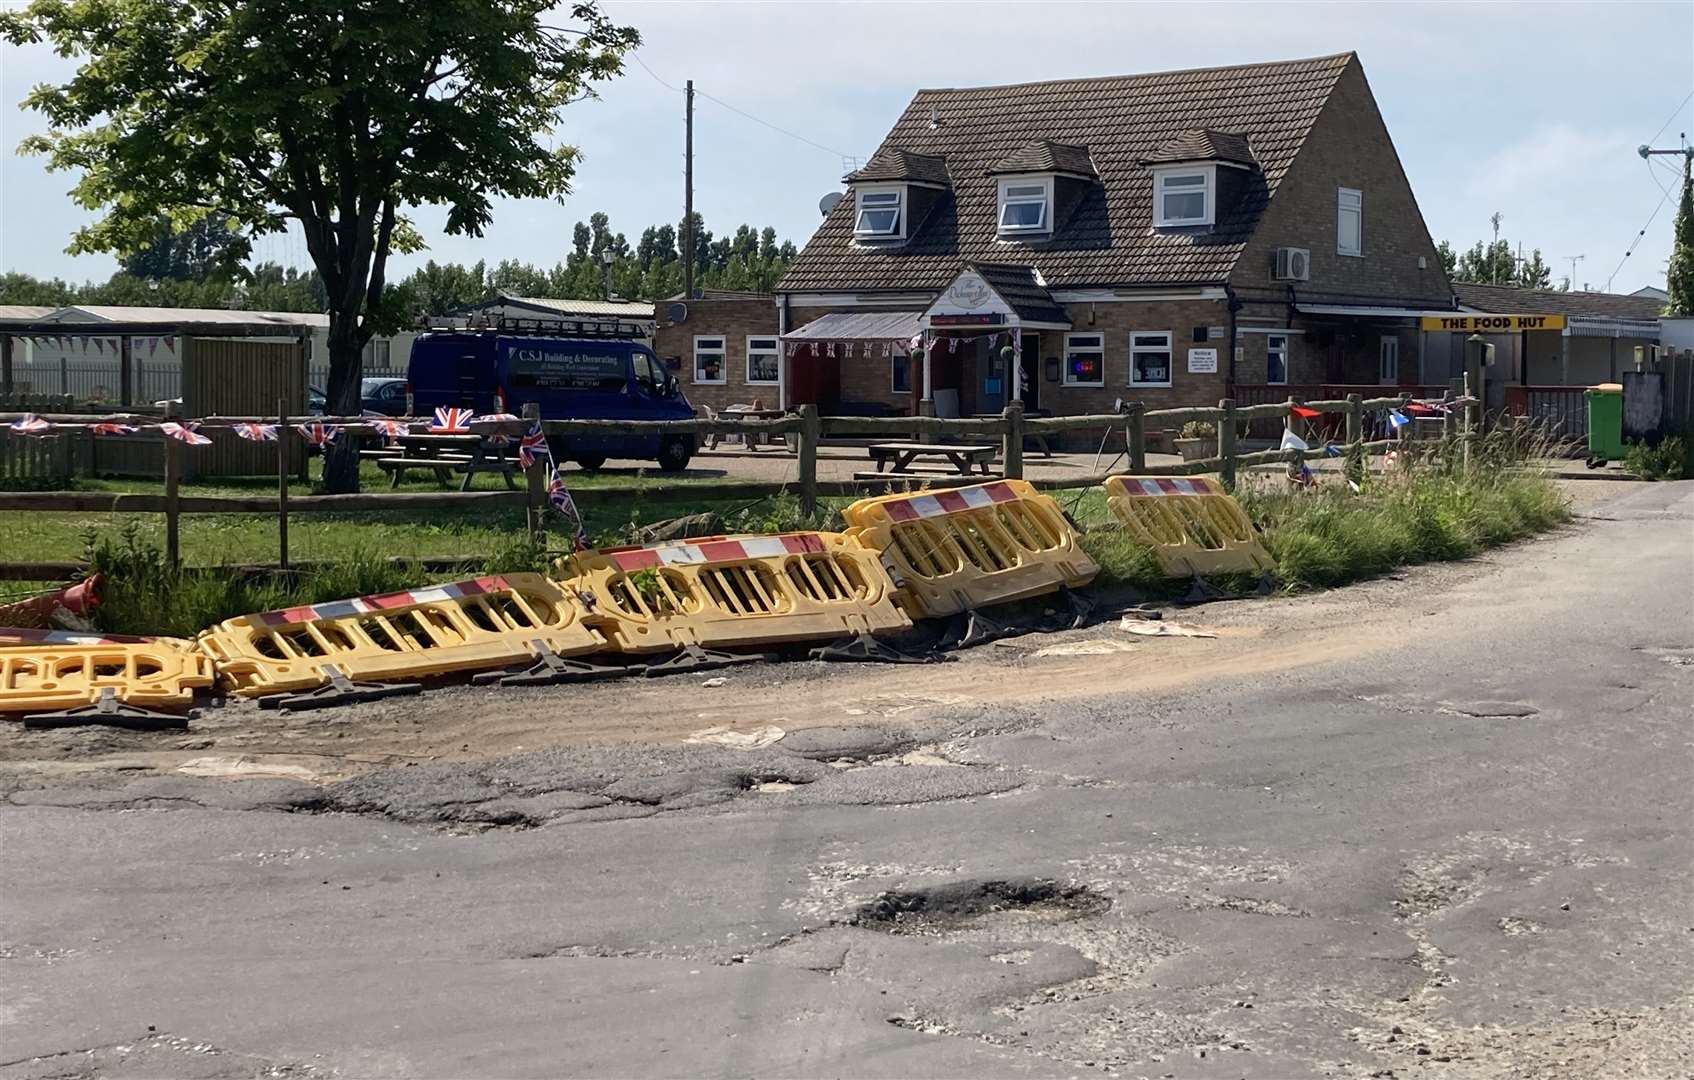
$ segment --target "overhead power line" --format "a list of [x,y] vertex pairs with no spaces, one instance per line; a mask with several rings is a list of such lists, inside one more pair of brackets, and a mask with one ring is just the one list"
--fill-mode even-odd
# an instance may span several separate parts
[[[847,153],[825,145],[805,136],[765,120],[696,87],[694,92],[697,96],[710,101],[744,118],[785,136],[827,153],[843,158],[852,157]],[[632,54],[639,65],[655,82],[674,93],[683,94],[683,89],[664,79],[643,60],[638,51]]]

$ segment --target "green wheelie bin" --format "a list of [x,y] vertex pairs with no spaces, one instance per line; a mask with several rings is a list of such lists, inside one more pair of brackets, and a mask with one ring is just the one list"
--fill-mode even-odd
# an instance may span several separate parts
[[1589,460],[1590,464],[1622,459],[1626,453],[1623,438],[1623,389],[1620,383],[1603,383],[1591,387],[1585,392],[1587,416]]

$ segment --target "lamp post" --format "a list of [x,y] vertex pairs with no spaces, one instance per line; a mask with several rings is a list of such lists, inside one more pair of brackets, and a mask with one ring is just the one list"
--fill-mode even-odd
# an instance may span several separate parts
[[603,278],[605,297],[609,302],[612,298],[612,270],[615,260],[615,254],[608,248],[602,251],[601,256],[603,267]]

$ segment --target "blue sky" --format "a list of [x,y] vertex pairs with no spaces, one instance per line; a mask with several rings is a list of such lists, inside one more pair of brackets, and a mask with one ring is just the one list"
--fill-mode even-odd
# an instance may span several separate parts
[[[632,240],[644,225],[681,218],[683,100],[665,85],[693,78],[699,90],[819,145],[809,145],[700,98],[696,117],[696,203],[715,232],[768,223],[800,245],[818,221],[817,199],[839,185],[844,155],[868,156],[915,89],[1174,69],[1358,51],[1434,238],[1464,246],[1489,234],[1489,214],[1503,213],[1502,237],[1541,249],[1559,279],[1579,253],[1575,284],[1626,292],[1662,280],[1670,248],[1676,177],[1668,166],[1644,163],[1634,148],[1644,142],[1673,147],[1682,131],[1694,137],[1694,3],[1520,4],[1364,4],[856,3],[668,3],[604,0],[606,11],[643,32],[641,58],[594,100],[568,109],[559,136],[585,151],[574,193],[562,203],[502,203],[487,237],[472,239],[442,235],[439,214],[425,207],[413,216],[431,244],[428,253],[398,261],[401,272],[426,258],[466,261],[512,258],[549,265],[564,256],[573,223],[600,209]],[[64,255],[68,235],[87,217],[64,196],[69,179],[11,151],[41,121],[15,107],[32,83],[63,79],[72,68],[47,48],[0,48],[0,268],[75,279],[104,278],[116,265],[110,257]],[[304,266],[307,260],[298,239],[274,238],[259,242],[259,256]],[[1623,255],[1645,225],[1646,233],[1627,260]],[[1648,221],[1668,188],[1674,196]]]

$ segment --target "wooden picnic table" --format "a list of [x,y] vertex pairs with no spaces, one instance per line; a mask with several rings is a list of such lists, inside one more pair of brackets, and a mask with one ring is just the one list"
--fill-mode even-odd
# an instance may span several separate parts
[[440,487],[448,486],[451,472],[463,472],[460,491],[469,491],[477,473],[499,473],[509,489],[516,489],[515,476],[518,466],[515,456],[508,453],[516,445],[494,445],[492,441],[475,434],[415,434],[396,437],[401,455],[388,454],[377,459],[377,466],[391,474],[391,486],[397,488],[408,471],[432,470]]
[[909,473],[914,462],[920,459],[948,461],[959,475],[970,476],[974,469],[984,475],[989,473],[988,465],[996,456],[999,448],[986,444],[938,444],[907,442],[890,442],[870,444],[867,449],[879,472]]
[[[715,418],[728,419],[749,419],[770,420],[781,419],[787,415],[787,411],[779,408],[752,408],[728,407],[715,413]],[[755,442],[755,438],[763,439],[768,443],[770,436],[766,433],[754,435],[744,434],[740,436],[744,445],[749,452],[756,453],[759,444]],[[707,449],[716,449],[723,438],[730,437],[714,432],[708,436]]]

